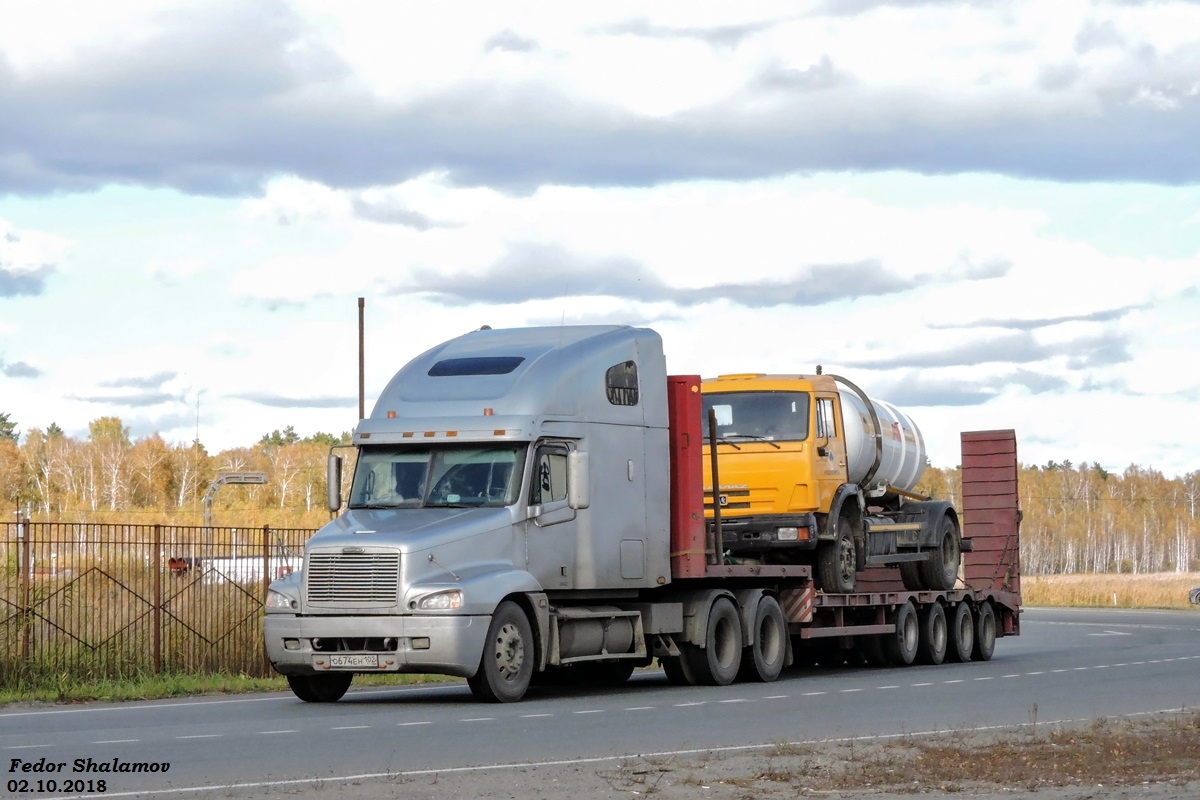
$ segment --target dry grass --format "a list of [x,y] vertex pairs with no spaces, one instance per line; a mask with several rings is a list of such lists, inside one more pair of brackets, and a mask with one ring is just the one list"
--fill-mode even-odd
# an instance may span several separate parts
[[1190,589],[1200,586],[1200,573],[1115,574],[1098,574],[1022,576],[1021,585],[1023,604],[1028,606],[1151,608],[1187,608]]

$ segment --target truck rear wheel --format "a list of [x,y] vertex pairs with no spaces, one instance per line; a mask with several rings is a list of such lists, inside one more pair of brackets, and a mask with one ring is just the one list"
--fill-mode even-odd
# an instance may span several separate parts
[[345,694],[352,682],[353,678],[353,673],[332,673],[315,675],[287,675],[287,681],[294,694],[303,701],[313,703],[330,703],[338,701]]
[[953,589],[957,581],[961,555],[961,543],[959,529],[953,517],[945,513],[938,523],[938,546],[929,551],[927,559],[919,564],[920,579],[926,589],[936,591]]
[[[669,656],[658,659],[669,682],[674,685],[681,686],[696,685],[686,665],[686,653],[678,657]],[[681,644],[681,653],[684,648]]]
[[701,648],[692,645],[682,648],[684,658],[688,658],[688,669],[697,684],[712,685],[729,685],[737,676],[740,668],[742,653],[742,639],[740,618],[734,604],[726,597],[721,597],[714,601],[710,609],[707,624],[705,647]]
[[976,615],[975,630],[975,640],[972,653],[974,659],[980,661],[987,661],[991,659],[993,654],[997,635],[995,614],[990,602],[985,601],[980,604]]
[[894,632],[882,635],[884,652],[890,662],[895,665],[902,666],[911,665],[916,658],[920,636],[917,611],[910,599],[897,609]]
[[829,593],[853,593],[856,586],[856,547],[850,522],[843,516],[838,522],[836,540],[819,543],[817,551],[817,565],[820,588]]
[[782,671],[786,657],[788,638],[786,623],[781,609],[775,598],[769,595],[763,595],[760,599],[756,608],[753,626],[754,642],[745,648],[742,657],[742,663],[738,677],[742,680],[775,681]]
[[468,685],[477,699],[486,702],[515,702],[522,698],[530,685],[535,659],[532,630],[528,618],[520,607],[511,601],[503,601],[497,608],[490,623],[479,668],[475,675],[468,679]]
[[954,662],[967,662],[971,660],[974,643],[974,619],[968,602],[960,602],[954,607],[954,611],[947,624],[947,659]]
[[939,603],[933,602],[921,614],[921,625],[918,657],[923,664],[939,665],[944,661],[947,650],[948,641],[946,615],[943,608]]

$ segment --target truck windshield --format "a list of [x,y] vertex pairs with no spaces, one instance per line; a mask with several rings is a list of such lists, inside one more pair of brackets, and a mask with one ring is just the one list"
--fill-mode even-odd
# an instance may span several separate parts
[[525,445],[486,446],[470,445],[446,445],[426,447],[394,446],[368,446],[360,448],[349,504],[349,508],[402,508],[464,506],[507,506],[516,501],[520,486],[520,466],[524,460]]
[[810,395],[806,392],[735,392],[703,394],[703,430],[706,443],[709,436],[708,420],[710,408],[716,411],[717,438],[729,440],[739,439],[775,441],[804,440],[808,438]]

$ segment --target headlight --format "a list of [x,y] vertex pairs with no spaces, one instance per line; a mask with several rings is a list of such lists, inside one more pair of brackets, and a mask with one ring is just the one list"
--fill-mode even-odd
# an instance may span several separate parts
[[463,594],[461,590],[450,590],[427,595],[419,599],[414,606],[418,610],[447,610],[458,609],[463,606]]
[[297,601],[280,592],[268,589],[265,604],[265,608],[269,611],[289,611],[298,607]]
[[798,537],[798,529],[795,527],[781,527],[776,529],[776,537],[778,541],[797,541]]

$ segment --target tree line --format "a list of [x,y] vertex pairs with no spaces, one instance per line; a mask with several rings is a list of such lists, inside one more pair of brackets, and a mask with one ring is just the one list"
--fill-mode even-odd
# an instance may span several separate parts
[[[215,522],[219,525],[271,525],[277,527],[318,527],[330,518],[325,507],[325,465],[331,446],[350,443],[350,434],[316,433],[302,438],[291,426],[264,434],[256,444],[209,454],[199,441],[169,444],[156,434],[133,441],[119,417],[101,417],[91,422],[85,440],[68,436],[56,425],[29,429],[22,437],[8,414],[0,413],[0,508],[29,513],[35,520],[201,524],[203,496],[218,475],[231,472],[265,472],[266,485],[224,485],[214,499]],[[1160,472],[1132,464],[1118,475],[1093,464],[1051,461],[1044,465],[1021,465],[1019,472],[1022,524],[1022,570],[1027,574],[1200,571],[1200,527],[1196,524],[1200,501],[1200,470],[1169,479]],[[917,491],[958,502],[961,497],[960,469],[929,467]]]

